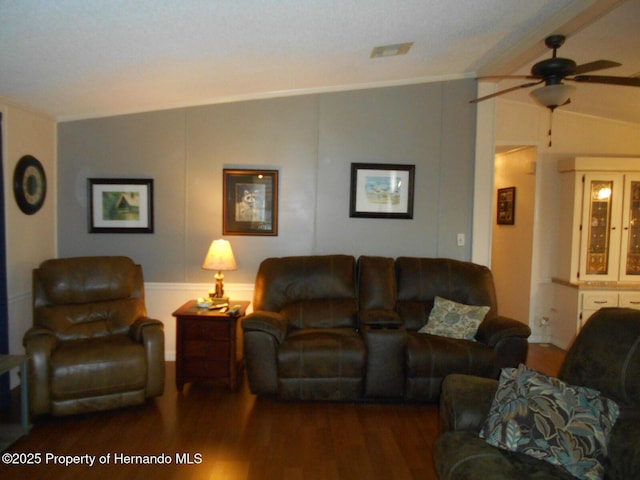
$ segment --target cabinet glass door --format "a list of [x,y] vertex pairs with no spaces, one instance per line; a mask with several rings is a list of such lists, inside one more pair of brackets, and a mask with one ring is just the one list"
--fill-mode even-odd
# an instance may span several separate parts
[[609,181],[591,180],[588,185],[589,197],[589,211],[587,231],[587,245],[585,270],[587,275],[605,275],[609,274],[611,213],[611,204],[613,188],[613,181]]
[[622,271],[621,280],[632,280],[640,278],[640,177],[627,177],[625,184],[623,222],[623,234],[621,264]]
[[617,281],[620,270],[620,257],[622,213],[624,178],[621,174],[595,173],[584,174],[583,207],[579,280],[584,281],[604,282]]

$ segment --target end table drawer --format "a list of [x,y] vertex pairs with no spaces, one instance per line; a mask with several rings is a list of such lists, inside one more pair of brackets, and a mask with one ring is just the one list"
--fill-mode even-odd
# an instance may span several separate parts
[[184,374],[188,377],[215,378],[224,377],[228,372],[229,365],[227,360],[215,360],[191,358],[189,359],[185,359],[184,368]]
[[219,358],[225,359],[229,358],[230,352],[230,346],[228,342],[197,340],[187,340],[184,344],[184,357],[196,357]]
[[183,331],[184,339],[187,340],[222,339],[226,339],[230,338],[230,331],[228,322],[221,322],[205,320],[192,320],[188,319],[184,321]]

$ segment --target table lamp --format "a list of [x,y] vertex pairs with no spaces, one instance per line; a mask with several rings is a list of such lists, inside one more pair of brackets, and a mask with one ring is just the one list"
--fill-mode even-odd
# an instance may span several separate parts
[[211,299],[214,303],[219,302],[228,301],[228,298],[224,297],[224,276],[222,271],[227,270],[237,270],[237,266],[230,243],[227,240],[219,239],[212,242],[202,265],[202,269],[213,270],[217,271],[215,278],[216,282],[214,295],[210,292]]

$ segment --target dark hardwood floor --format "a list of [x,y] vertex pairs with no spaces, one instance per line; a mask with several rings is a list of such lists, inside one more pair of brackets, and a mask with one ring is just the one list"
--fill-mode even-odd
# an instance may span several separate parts
[[[187,385],[182,393],[176,391],[174,362],[167,363],[167,383],[164,395],[141,406],[106,412],[59,418],[37,418],[29,435],[18,440],[4,454],[0,469],[0,479],[157,479],[281,479],[285,480],[370,479],[437,479],[430,451],[439,433],[437,405],[295,402],[283,402],[272,399],[257,398],[250,393],[245,380],[234,394],[219,386],[204,384]],[[531,345],[527,365],[555,376],[565,352],[552,346]],[[21,460],[40,461],[39,465],[6,465],[6,453]],[[147,460],[154,459],[166,462],[152,465],[128,464],[135,456]],[[85,461],[65,466],[54,462]],[[96,458],[93,467],[85,464],[90,457]],[[19,409],[13,404],[10,415]]]

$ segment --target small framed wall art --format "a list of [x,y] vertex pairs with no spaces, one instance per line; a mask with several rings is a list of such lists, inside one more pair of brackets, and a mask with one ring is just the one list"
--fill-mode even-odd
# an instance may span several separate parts
[[153,233],[154,229],[153,200],[153,179],[121,179],[89,178],[88,182],[89,192],[89,233]]
[[223,169],[223,235],[245,235],[278,236],[278,170],[257,170]]
[[356,163],[351,163],[350,213],[350,217],[386,218],[413,219],[414,187],[415,165]]
[[515,211],[516,191],[516,187],[498,188],[497,195],[497,224],[502,225],[515,225]]

